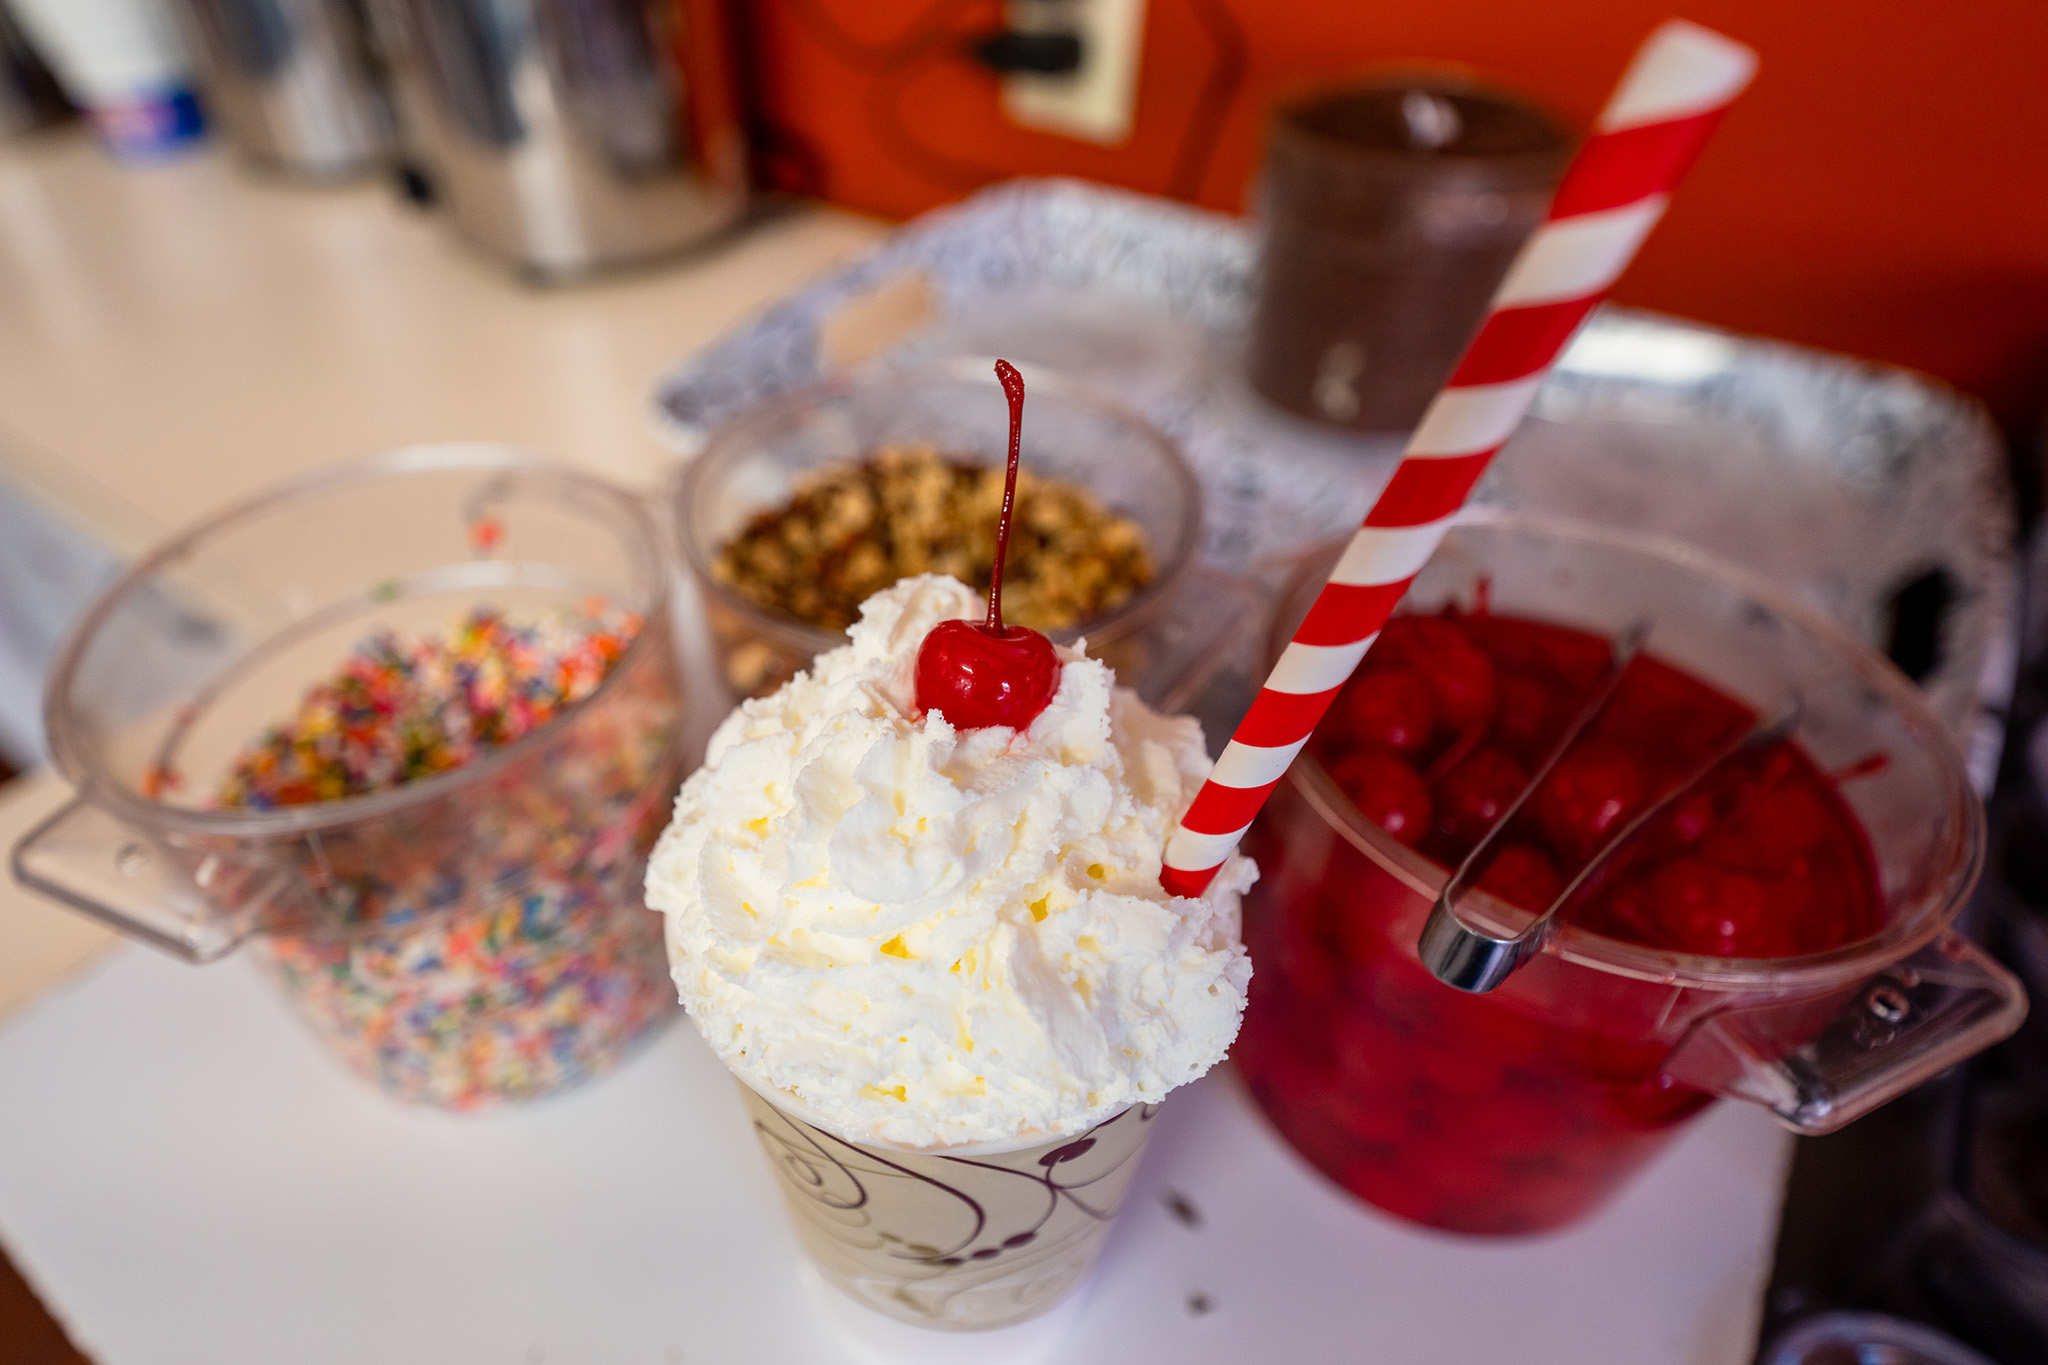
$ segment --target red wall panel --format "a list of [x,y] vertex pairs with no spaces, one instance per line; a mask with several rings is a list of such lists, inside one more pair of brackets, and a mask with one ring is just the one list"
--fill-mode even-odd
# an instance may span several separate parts
[[[2048,7],[2022,0],[1827,0],[1695,0],[1683,14],[1755,45],[1764,57],[1759,80],[1728,120],[1617,296],[1627,302],[1926,369],[1987,396],[2009,420],[2037,416],[2048,384],[2048,40]],[[904,217],[1011,174],[1068,173],[1242,211],[1269,105],[1278,94],[1396,60],[1454,61],[1535,96],[1583,126],[1644,33],[1674,11],[1646,0],[1572,0],[1568,5],[1449,0],[1423,5],[1291,0],[1149,0],[1136,127],[1127,144],[1110,149],[1012,127],[999,114],[995,78],[963,54],[967,37],[998,25],[998,0],[759,0],[748,6],[751,58],[776,173],[789,183],[883,216]]]

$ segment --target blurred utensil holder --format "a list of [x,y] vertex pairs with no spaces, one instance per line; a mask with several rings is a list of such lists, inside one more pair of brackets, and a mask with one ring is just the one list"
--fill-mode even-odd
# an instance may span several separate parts
[[374,171],[386,161],[392,144],[391,120],[360,0],[178,0],[176,8],[210,108],[242,156],[257,167],[311,179],[342,179]]
[[387,54],[408,158],[425,171],[461,238],[534,280],[554,281],[658,257],[701,243],[740,220],[747,205],[747,173],[730,39],[720,0],[374,0],[378,41]]

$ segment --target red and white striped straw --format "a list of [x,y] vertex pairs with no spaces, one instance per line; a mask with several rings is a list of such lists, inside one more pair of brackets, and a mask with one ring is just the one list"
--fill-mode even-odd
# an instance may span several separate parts
[[1474,338],[1409,440],[1404,456],[1167,845],[1161,883],[1171,894],[1200,894],[1226,860],[1417,574],[1434,552],[1492,457],[1515,430],[1568,340],[1631,260],[1721,117],[1755,72],[1753,51],[1696,24],[1671,20],[1647,38],[1567,171],[1545,218],[1512,264]]

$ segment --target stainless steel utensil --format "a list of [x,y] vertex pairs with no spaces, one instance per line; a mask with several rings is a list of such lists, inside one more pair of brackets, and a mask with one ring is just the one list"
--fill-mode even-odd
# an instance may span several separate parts
[[367,23],[358,0],[179,0],[178,9],[209,105],[242,155],[260,165],[314,178],[340,178],[373,170],[384,162],[391,145],[390,116],[369,46]]
[[420,156],[462,237],[534,277],[551,279],[656,256],[697,243],[737,220],[746,205],[745,160],[722,10],[711,0],[380,0],[379,34],[388,45],[407,144]]

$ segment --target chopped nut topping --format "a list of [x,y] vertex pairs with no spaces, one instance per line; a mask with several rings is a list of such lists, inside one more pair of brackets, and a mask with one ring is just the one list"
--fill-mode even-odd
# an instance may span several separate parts
[[[903,577],[929,572],[949,574],[985,593],[989,585],[1005,470],[947,459],[930,445],[886,447],[864,462],[829,467],[801,484],[788,505],[760,514],[718,554],[713,576],[755,604],[827,629],[842,630],[858,618],[859,603]],[[1044,632],[1079,627],[1121,606],[1153,578],[1154,566],[1140,526],[1105,509],[1084,488],[1066,480],[1037,478],[1021,470],[1003,596],[1005,620]]]

